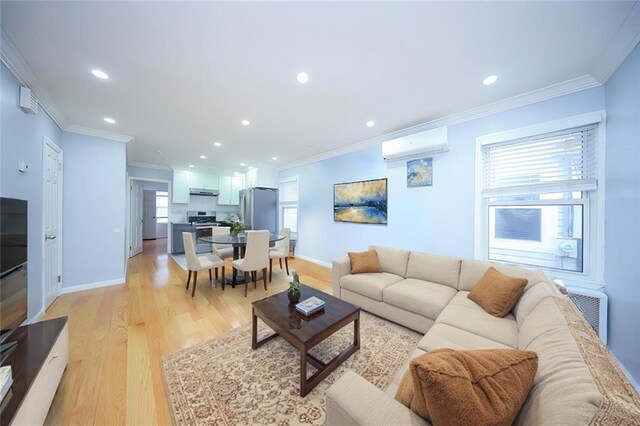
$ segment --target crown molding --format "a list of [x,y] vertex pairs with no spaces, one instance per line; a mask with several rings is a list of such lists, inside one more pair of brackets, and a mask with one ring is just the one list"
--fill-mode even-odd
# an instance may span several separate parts
[[407,128],[402,129],[326,152],[295,162],[286,164],[278,169],[282,171],[323,160],[343,155],[377,145],[385,141],[399,138],[438,127],[457,124],[491,115],[557,97],[603,85],[599,81],[588,75],[580,77],[491,103]]
[[175,170],[171,167],[167,165],[162,165],[150,163],[140,162],[128,162],[128,166],[136,167],[151,168],[151,169],[168,170],[172,171]]
[[135,138],[133,136],[125,135],[107,131],[96,129],[78,125],[71,125],[63,129],[64,131],[89,136],[120,142],[129,143]]
[[635,47],[640,41],[640,2],[635,2],[625,19],[623,21],[605,50],[602,56],[590,74],[600,82],[604,84],[613,74]]
[[22,55],[3,28],[1,28],[0,58],[5,64],[21,84],[30,88],[33,92],[42,108],[50,117],[60,129],[64,129],[69,124],[68,120],[54,101],[52,97],[45,88],[43,83],[35,74]]

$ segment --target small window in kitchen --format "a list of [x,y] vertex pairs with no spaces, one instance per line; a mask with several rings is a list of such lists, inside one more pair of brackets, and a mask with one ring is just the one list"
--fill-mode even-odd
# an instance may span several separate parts
[[157,223],[168,223],[168,192],[164,191],[156,191],[156,215]]
[[282,226],[290,229],[292,233],[297,233],[298,201],[298,180],[297,175],[293,177],[284,179],[280,183],[280,214]]

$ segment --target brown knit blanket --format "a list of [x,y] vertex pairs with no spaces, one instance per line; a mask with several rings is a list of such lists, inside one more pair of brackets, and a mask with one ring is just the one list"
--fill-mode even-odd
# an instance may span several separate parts
[[567,297],[561,298],[555,298],[555,300],[560,310],[563,314],[578,346],[584,360],[590,371],[596,385],[603,397],[603,402],[590,424],[595,425],[640,425],[640,396],[597,335],[574,304]]

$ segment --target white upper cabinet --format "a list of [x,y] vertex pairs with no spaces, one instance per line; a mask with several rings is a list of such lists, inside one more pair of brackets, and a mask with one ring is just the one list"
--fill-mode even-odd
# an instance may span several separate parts
[[204,175],[204,184],[203,188],[212,190],[216,190],[219,189],[219,177],[216,175]]
[[197,172],[190,172],[191,176],[190,177],[190,187],[193,188],[205,188],[205,174]]
[[174,170],[173,179],[172,202],[179,204],[185,204],[189,202],[190,174],[192,174],[188,171]]
[[239,191],[244,188],[245,179],[244,175],[238,175],[234,176],[219,176],[219,188],[218,205],[239,205]]

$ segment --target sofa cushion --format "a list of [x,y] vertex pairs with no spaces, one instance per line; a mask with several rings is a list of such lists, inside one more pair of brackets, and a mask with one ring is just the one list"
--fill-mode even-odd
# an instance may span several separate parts
[[486,272],[488,268],[492,266],[503,274],[519,278],[523,278],[528,280],[530,286],[541,281],[549,280],[543,272],[539,270],[529,269],[522,267],[507,265],[484,261],[472,260],[462,260],[458,288],[460,290],[470,291],[476,285]]
[[385,272],[380,273],[365,273],[354,275],[348,275],[341,277],[340,282],[341,288],[343,288],[366,297],[379,301],[383,301],[383,290],[394,283],[401,281],[404,277]]
[[546,298],[554,296],[556,293],[552,283],[548,281],[541,281],[532,285],[528,285],[513,310],[513,312],[519,325],[521,325],[525,319],[537,305],[539,303]]
[[426,351],[416,348],[408,358],[402,366],[395,374],[392,378],[391,382],[385,391],[389,395],[393,398],[396,394],[398,388],[404,376],[405,372],[408,371],[411,360],[425,354]]
[[[445,308],[436,320],[436,324],[440,323],[450,325],[467,331],[477,335],[503,344],[509,347],[513,348],[517,347],[518,331],[517,324],[513,315],[509,314],[502,318],[498,318],[489,314],[474,302],[466,298],[469,292],[459,292],[449,304]],[[463,298],[468,300],[464,302],[459,299]]]
[[409,256],[406,275],[407,278],[414,278],[422,280],[445,285],[457,289],[460,270],[461,259],[455,257],[441,256],[424,253],[412,252]]
[[391,305],[434,319],[437,317],[451,299],[456,295],[457,291],[451,287],[426,281],[415,279],[406,279],[386,287],[383,291],[383,301]]
[[513,277],[501,273],[493,267],[490,267],[468,295],[469,299],[477,303],[486,311],[492,315],[501,318],[510,313],[522,294],[528,282],[526,279]]
[[379,262],[377,252],[373,250],[362,252],[349,252],[348,255],[350,260],[351,270],[350,269],[351,274],[366,273],[378,273],[383,272],[382,268]]
[[378,246],[370,246],[369,249],[374,250],[378,253],[378,258],[382,267],[385,272],[391,273],[402,277],[406,277],[407,264],[409,257],[410,251],[401,249]]
[[468,425],[473,424],[511,425],[518,413],[528,394],[533,382],[537,367],[537,356],[534,352],[513,350],[485,350],[457,351],[450,349],[439,349],[414,359],[410,364],[410,372],[405,375],[397,391],[396,399],[434,424]]
[[424,351],[430,351],[445,348],[450,348],[459,350],[470,349],[510,349],[510,347],[501,343],[486,338],[459,328],[446,324],[438,323],[431,327],[418,344],[418,348]]
[[534,314],[539,309],[549,315],[553,310],[550,304],[555,304],[552,297],[541,302],[527,318],[524,322],[536,322],[531,326],[544,330],[523,347],[538,354],[539,366],[531,391],[516,420],[516,424],[531,425],[591,424],[603,400],[590,372],[570,331],[567,326],[555,327],[556,317],[555,313],[549,317],[550,324],[545,331],[543,316]]

